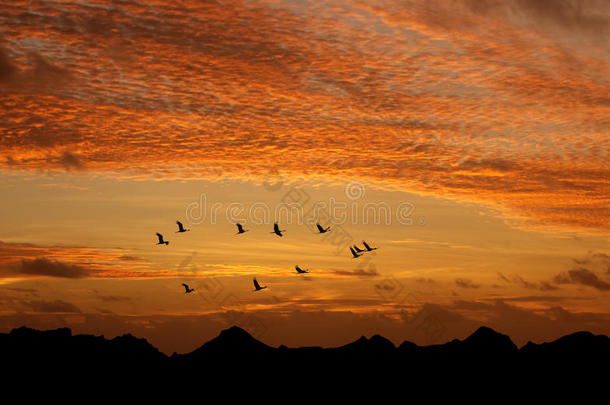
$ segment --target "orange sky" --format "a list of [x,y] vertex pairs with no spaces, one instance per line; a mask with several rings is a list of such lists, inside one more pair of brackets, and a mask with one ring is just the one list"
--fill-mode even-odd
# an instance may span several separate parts
[[[356,1],[276,1],[80,2],[27,0],[0,5],[0,195],[2,203],[0,239],[0,328],[70,326],[80,332],[140,334],[167,352],[189,350],[231,323],[240,323],[267,343],[339,345],[362,334],[382,333],[398,343],[406,338],[422,344],[464,337],[482,323],[498,328],[522,343],[584,329],[610,334],[609,166],[610,125],[610,8],[605,1]],[[295,218],[276,213],[277,206],[294,194],[306,196],[305,212],[316,202],[347,207],[347,218],[331,217],[334,235],[315,235]],[[339,233],[352,243],[368,240],[380,249],[353,260]],[[288,231],[282,240],[268,233],[277,218]],[[252,275],[270,287],[253,295]],[[179,284],[186,281],[197,287],[197,293],[185,296]],[[182,220],[192,232],[175,235],[175,220]],[[233,224],[240,220],[251,232],[236,237]],[[267,218],[249,215],[257,205],[269,208]],[[171,245],[155,246],[155,232],[163,232]],[[309,276],[296,276],[295,264],[312,268]],[[205,201],[206,218],[192,217]]]

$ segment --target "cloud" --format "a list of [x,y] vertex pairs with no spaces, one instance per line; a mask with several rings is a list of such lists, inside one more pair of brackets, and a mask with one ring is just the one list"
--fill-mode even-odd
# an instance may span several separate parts
[[472,281],[468,279],[459,278],[455,280],[455,284],[459,287],[463,288],[476,289],[480,287],[480,285],[476,284]]
[[73,278],[82,278],[90,275],[90,271],[83,267],[78,265],[63,263],[55,260],[51,260],[44,257],[28,260],[25,259],[21,261],[21,267],[19,270],[19,274],[35,275],[39,275],[52,277]]
[[0,83],[8,81],[17,73],[17,69],[11,61],[7,55],[4,49],[0,48]]
[[101,301],[108,302],[132,302],[134,299],[132,297],[126,296],[105,295],[104,295],[98,295],[98,297]]
[[142,259],[135,260],[135,256],[126,255],[125,250],[120,248],[108,249],[100,249],[91,247],[73,246],[44,246],[26,243],[9,243],[0,241],[0,278],[18,275],[25,276],[43,276],[69,278],[81,278],[85,277],[106,278],[157,277],[175,276],[176,272],[168,270],[141,269],[139,266]]
[[346,177],[385,182],[404,190],[483,202],[502,207],[506,216],[525,226],[551,226],[599,231],[610,230],[610,213],[607,207],[608,170],[608,44],[601,39],[593,46],[572,46],[560,27],[591,37],[607,38],[608,2],[551,1],[493,2],[367,1],[317,5],[284,1],[251,7],[240,1],[207,2],[198,6],[156,4],[145,10],[136,1],[126,1],[112,11],[76,3],[68,9],[27,1],[31,13],[23,14],[24,0],[2,8],[0,18],[6,45],[0,56],[0,77],[20,76],[20,86],[6,86],[0,106],[0,133],[4,154],[14,160],[0,162],[0,168],[11,170],[77,170],[84,169],[126,177],[194,179],[226,176],[260,180],[276,169],[288,177],[317,175],[334,179]]
[[83,164],[79,155],[72,153],[66,150],[60,157],[56,159],[59,164],[67,170],[78,169],[83,169]]
[[60,300],[50,301],[38,300],[33,301],[26,301],[22,303],[31,308],[34,312],[49,313],[83,313],[78,307],[73,304]]
[[578,284],[592,287],[600,291],[610,291],[610,283],[601,280],[596,274],[589,270],[581,267],[571,270],[566,273],[561,273],[554,277],[554,282],[560,284]]
[[359,268],[352,271],[348,270],[334,270],[333,273],[340,276],[357,277],[374,277],[379,276],[379,272],[374,268],[368,268],[370,269],[365,269]]
[[542,291],[549,291],[558,290],[559,288],[552,284],[547,281],[541,281],[537,283],[534,283],[527,281],[520,276],[519,275],[515,275],[509,278],[503,274],[498,272],[498,278],[508,283],[517,284],[524,288],[531,289],[536,289]]

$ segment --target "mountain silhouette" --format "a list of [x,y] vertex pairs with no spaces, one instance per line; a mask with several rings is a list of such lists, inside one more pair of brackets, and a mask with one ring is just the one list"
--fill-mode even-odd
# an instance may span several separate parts
[[496,376],[500,373],[518,375],[567,372],[574,373],[592,363],[605,364],[610,358],[610,338],[585,332],[578,332],[547,343],[537,344],[530,342],[519,349],[508,336],[482,326],[464,340],[455,339],[443,344],[422,346],[406,341],[397,347],[389,340],[377,334],[370,338],[362,337],[343,346],[329,348],[315,347],[292,348],[285,346],[273,347],[260,342],[243,329],[235,326],[221,332],[218,336],[189,353],[167,356],[146,341],[128,334],[111,339],[92,335],[74,335],[66,328],[44,331],[22,327],[0,335],[0,356],[4,367],[45,367],[57,364],[67,370],[95,370],[103,372],[128,372],[132,375],[142,372],[207,377],[215,379],[228,376],[250,378],[285,377],[315,372],[319,378],[332,378],[364,375],[423,378],[434,374],[436,379],[463,377],[464,373],[475,372],[479,375]]

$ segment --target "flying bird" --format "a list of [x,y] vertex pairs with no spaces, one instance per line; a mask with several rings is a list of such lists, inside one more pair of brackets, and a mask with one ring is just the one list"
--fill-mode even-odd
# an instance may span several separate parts
[[285,230],[281,230],[280,231],[279,226],[276,222],[274,225],[274,231],[269,233],[273,233],[281,237],[283,236],[282,233],[283,232],[285,232]]
[[240,223],[236,223],[236,225],[238,229],[237,235],[238,234],[242,234],[248,231],[247,229],[246,231]]
[[363,245],[365,246],[366,250],[367,251],[369,252],[377,249],[377,247],[372,248],[364,241],[362,241]]
[[297,273],[302,274],[304,274],[309,273],[309,269],[306,269],[304,270],[299,267],[299,265],[296,265],[295,268],[297,272]]
[[355,245],[353,245],[354,250],[359,253],[362,253],[366,251],[367,250],[364,250],[359,248]]
[[186,232],[191,230],[189,229],[185,229],[180,221],[176,221],[177,224],[179,229],[177,232],[177,233],[181,233]]
[[158,241],[157,245],[168,245],[169,243],[169,241],[165,241],[162,234],[158,233],[156,233],[157,237],[158,237]]
[[330,226],[326,227],[328,228],[323,228],[319,223],[317,224],[316,225],[318,230],[320,234],[328,232],[330,230]]
[[362,255],[360,252],[360,254],[355,251],[354,248],[350,247],[350,250],[353,256],[353,258],[357,258],[361,256]]
[[253,281],[255,289],[254,291],[259,291],[263,289],[267,288],[267,286],[263,286],[261,287],[256,278],[253,278]]
[[187,285],[188,284],[183,283],[182,282],[182,286],[184,286],[185,290],[185,294],[191,293],[192,292],[196,290],[191,288]]

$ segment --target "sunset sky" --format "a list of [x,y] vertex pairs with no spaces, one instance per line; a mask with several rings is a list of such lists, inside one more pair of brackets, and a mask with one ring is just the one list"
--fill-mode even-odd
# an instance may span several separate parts
[[[580,329],[610,335],[610,2],[603,0],[507,0],[173,1],[61,1],[15,0],[0,6],[0,333],[23,325],[45,329],[69,326],[75,332],[113,336],[132,332],[168,353],[189,351],[236,323],[267,344],[334,346],[379,333],[398,344],[405,340],[428,345],[466,336],[483,324],[511,336],[517,344],[546,341]],[[378,249],[354,260],[348,247],[364,240]],[[315,210],[331,232],[316,235],[308,218]],[[286,232],[282,239],[270,233],[276,220]],[[253,293],[252,277],[269,288]],[[178,235],[176,221],[182,221],[191,231]],[[241,222],[249,232],[236,236],[235,222]],[[156,231],[171,243],[157,246]],[[301,276],[293,269],[296,264],[312,272]],[[188,283],[196,292],[186,295],[181,283]]]

